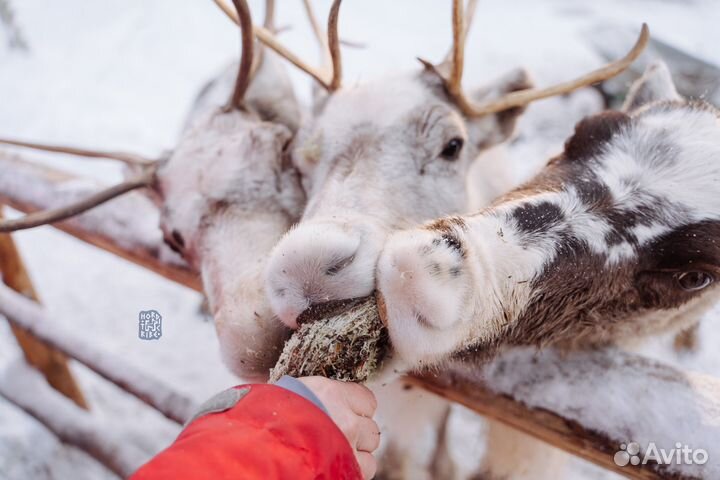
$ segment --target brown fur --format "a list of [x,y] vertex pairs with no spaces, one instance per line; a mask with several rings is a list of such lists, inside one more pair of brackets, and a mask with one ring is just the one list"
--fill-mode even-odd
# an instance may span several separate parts
[[[502,345],[542,345],[554,344],[582,346],[610,343],[634,328],[639,333],[651,328],[642,323],[662,312],[668,312],[666,317],[673,318],[673,311],[699,298],[717,294],[717,286],[695,291],[685,291],[678,282],[678,275],[684,272],[700,271],[720,279],[720,221],[705,221],[683,225],[641,247],[631,230],[634,226],[661,223],[669,219],[688,218],[685,212],[661,198],[649,198],[650,204],[630,210],[620,209],[607,188],[586,165],[617,132],[632,125],[632,119],[623,113],[607,112],[580,122],[572,138],[568,140],[564,153],[553,159],[543,171],[530,182],[496,202],[495,206],[539,193],[574,188],[585,206],[594,214],[607,220],[612,228],[604,240],[610,245],[626,243],[637,252],[635,258],[608,265],[605,256],[592,252],[585,243],[572,236],[570,229],[563,233],[563,219],[560,210],[551,203],[522,204],[506,215],[512,218],[528,244],[532,244],[534,235],[542,235],[552,227],[560,233],[557,256],[531,283],[533,293],[523,312],[514,319],[506,312],[506,330],[489,345],[475,345],[460,355],[475,357],[479,354],[484,358]],[[438,220],[434,229],[441,231],[446,224]],[[658,327],[658,331],[668,327],[670,322],[665,320]]]

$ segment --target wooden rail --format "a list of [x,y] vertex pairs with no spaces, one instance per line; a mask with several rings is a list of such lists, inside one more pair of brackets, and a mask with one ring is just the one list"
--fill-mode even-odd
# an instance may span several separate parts
[[[687,479],[720,478],[720,379],[702,374],[682,371],[647,358],[614,349],[560,354],[550,349],[540,352],[528,349],[507,352],[482,368],[471,370],[462,365],[443,373],[409,377],[408,381],[481,414],[607,469],[633,479]],[[660,465],[654,462],[643,465],[617,466],[613,457],[623,443],[638,442],[644,454],[651,440],[658,449],[673,450],[677,441],[708,453],[708,462],[704,465]]]
[[[158,211],[144,195],[138,192],[131,192],[105,205],[69,220],[57,223],[52,226],[77,238],[152,271],[175,282],[197,291],[202,291],[200,277],[182,259],[164,244],[158,227]],[[61,171],[24,160],[20,155],[0,151],[0,203],[4,203],[21,212],[30,213],[66,204],[92,192],[93,188],[89,186],[68,188],[72,184],[79,184],[79,179]]]

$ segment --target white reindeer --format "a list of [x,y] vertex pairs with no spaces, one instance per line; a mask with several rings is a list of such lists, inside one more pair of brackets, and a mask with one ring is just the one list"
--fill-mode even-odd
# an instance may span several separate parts
[[[313,304],[368,295],[375,289],[375,267],[387,236],[393,230],[410,226],[442,214],[463,212],[466,205],[465,181],[468,168],[480,151],[504,140],[511,134],[517,117],[528,102],[597,82],[621,71],[640,53],[647,37],[646,30],[628,57],[578,80],[543,90],[530,90],[526,73],[517,70],[466,98],[459,89],[463,67],[463,48],[466,29],[461,1],[455,1],[453,6],[454,48],[449,59],[438,67],[426,62],[419,71],[345,88],[331,89],[311,121],[302,125],[294,142],[292,160],[301,173],[308,203],[301,222],[284,236],[274,250],[267,267],[266,288],[273,310],[286,325],[295,328],[298,315]],[[386,449],[403,457],[416,450],[416,458],[407,461],[387,460],[400,471],[386,474],[406,478],[424,478],[432,458],[434,427],[446,418],[446,403],[418,391],[407,391],[397,382],[384,388],[376,387],[384,430],[395,435]],[[473,102],[485,102],[480,108]]]
[[[707,103],[683,100],[676,92],[666,67],[654,64],[633,87],[622,112],[605,112],[580,121],[562,154],[552,159],[537,177],[476,214],[446,218],[389,236],[378,265],[378,287],[384,296],[392,345],[408,370],[437,366],[456,360],[471,362],[486,359],[500,348],[518,345],[555,345],[561,348],[585,348],[613,343],[627,345],[648,336],[687,328],[718,300],[719,290],[712,285],[720,272],[720,113]],[[557,471],[540,466],[555,458],[534,441],[510,429],[500,427],[491,432],[486,470],[491,478],[535,479],[557,478]],[[534,453],[510,458],[509,449]]]
[[[253,381],[265,381],[290,330],[275,319],[264,296],[263,275],[265,260],[273,246],[299,216],[304,205],[304,196],[297,172],[289,163],[286,149],[300,120],[300,110],[283,67],[270,51],[255,55],[253,27],[246,0],[234,0],[242,33],[242,56],[233,86],[221,81],[202,98],[176,148],[169,157],[156,162],[142,161],[134,157],[126,160],[139,175],[76,204],[0,223],[0,231],[11,231],[59,221],[82,212],[129,190],[146,187],[160,207],[160,225],[167,243],[200,272],[215,322],[224,361],[241,378]],[[233,87],[232,98],[223,109],[208,103],[219,95],[228,95],[227,86]],[[5,142],[28,146],[41,146],[20,142]]]

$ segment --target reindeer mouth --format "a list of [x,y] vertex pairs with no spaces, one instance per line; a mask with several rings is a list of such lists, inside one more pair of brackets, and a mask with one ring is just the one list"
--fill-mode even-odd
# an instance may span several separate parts
[[372,294],[364,297],[332,301],[314,305],[303,311],[297,319],[300,326],[287,343],[271,375],[271,379],[276,379],[285,374],[296,376],[320,375],[340,380],[358,382],[366,381],[379,372],[389,356],[391,350],[388,330],[384,323],[384,301],[380,295]]
[[321,319],[337,316],[352,309],[357,306],[366,301],[370,297],[358,297],[354,298],[329,301],[310,305],[307,309],[300,313],[297,318],[297,322],[299,326],[307,323],[311,323]]

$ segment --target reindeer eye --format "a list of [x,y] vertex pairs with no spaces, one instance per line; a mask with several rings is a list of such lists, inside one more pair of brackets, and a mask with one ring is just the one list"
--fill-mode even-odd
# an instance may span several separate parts
[[441,152],[441,157],[447,160],[453,161],[457,159],[462,149],[464,143],[463,139],[457,137],[450,140],[443,148]]
[[676,276],[677,281],[681,288],[687,291],[698,291],[708,286],[715,280],[710,274],[700,271],[682,272]]

